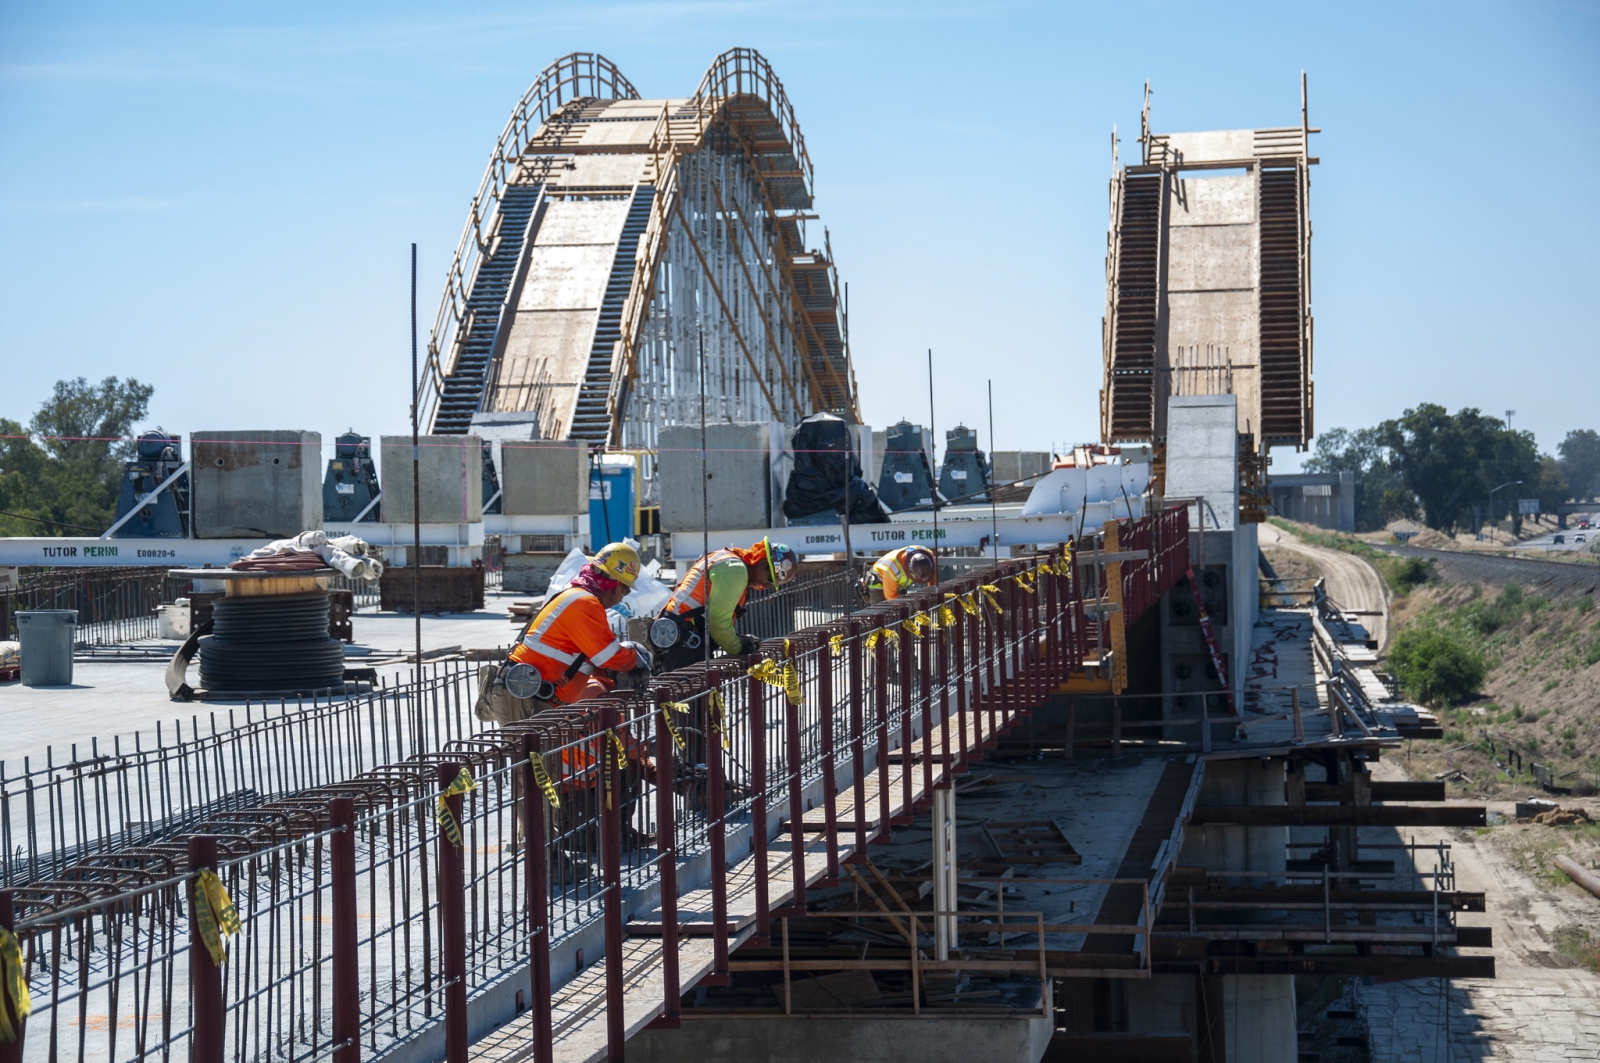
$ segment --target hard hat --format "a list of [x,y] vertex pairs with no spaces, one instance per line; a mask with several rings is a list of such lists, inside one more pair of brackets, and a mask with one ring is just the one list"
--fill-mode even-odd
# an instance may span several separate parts
[[775,585],[782,585],[792,580],[798,571],[798,557],[791,548],[783,544],[772,544],[764,539],[763,541],[767,547],[766,554],[769,567]]
[[592,563],[603,573],[629,588],[633,586],[641,568],[640,556],[633,547],[625,543],[612,543],[601,549],[592,559]]
[[919,582],[928,582],[934,578],[936,571],[936,565],[933,555],[926,547],[914,546],[908,549],[907,567],[913,578]]

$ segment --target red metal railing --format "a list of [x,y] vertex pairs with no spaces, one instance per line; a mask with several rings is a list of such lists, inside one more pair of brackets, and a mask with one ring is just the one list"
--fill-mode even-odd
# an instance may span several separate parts
[[[677,942],[709,935],[712,961],[700,984],[726,982],[737,935],[730,923],[731,851],[765,871],[769,846],[788,850],[793,866],[785,880],[753,875],[754,936],[766,940],[773,916],[803,912],[808,881],[831,881],[956,776],[1080,667],[1090,644],[1079,581],[1061,551],[1001,561],[990,569],[764,643],[760,656],[722,659],[661,677],[650,690],[574,706],[471,736],[283,801],[202,821],[188,839],[101,858],[0,895],[0,914],[11,902],[35,1004],[28,1035],[81,1060],[189,1055],[198,1063],[265,1055],[356,1063],[439,1026],[451,1063],[466,1060],[469,1041],[526,1009],[535,1060],[552,1059],[554,997],[568,981],[588,978],[606,1001],[606,1037],[621,1057],[625,967],[635,968],[642,935],[660,934],[661,1016],[675,1023],[684,979]],[[1136,620],[1187,567],[1183,510],[1125,523],[1118,549],[1150,551],[1123,569],[1127,621]],[[212,868],[234,897],[244,928],[220,970],[192,940],[194,875]],[[763,660],[795,673],[786,690],[751,672]],[[708,893],[710,916],[680,917],[679,898]],[[524,979],[518,1009],[502,989]],[[453,792],[464,768],[475,788]],[[882,782],[869,808],[868,774]],[[902,769],[898,789],[888,784],[897,759]],[[177,966],[190,966],[189,994]]]

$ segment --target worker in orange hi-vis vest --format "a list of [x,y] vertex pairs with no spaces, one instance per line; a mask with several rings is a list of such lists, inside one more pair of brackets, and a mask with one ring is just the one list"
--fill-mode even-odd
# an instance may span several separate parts
[[549,599],[530,622],[504,666],[488,666],[480,672],[480,691],[476,711],[480,719],[503,723],[526,719],[541,710],[606,695],[615,685],[605,674],[650,669],[651,653],[643,646],[616,638],[605,611],[621,602],[637,578],[641,563],[634,547],[620,543],[607,546],[582,567],[572,584]]
[[650,629],[650,640],[661,656],[663,670],[678,669],[702,660],[704,640],[708,638],[724,653],[731,656],[754,653],[761,641],[753,635],[740,635],[735,628],[750,590],[761,590],[789,582],[798,571],[798,558],[792,549],[764,538],[748,548],[733,547],[713,550],[690,566]]
[[916,586],[933,586],[937,581],[937,568],[934,556],[928,548],[920,546],[909,546],[888,552],[874,564],[862,583],[873,602],[896,599]]

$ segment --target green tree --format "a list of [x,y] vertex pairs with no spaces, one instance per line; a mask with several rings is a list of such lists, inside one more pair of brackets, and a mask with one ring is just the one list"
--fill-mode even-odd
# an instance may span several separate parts
[[1550,455],[1541,455],[1536,487],[1531,496],[1539,498],[1541,513],[1554,513],[1557,506],[1566,502],[1570,494],[1569,484],[1563,473],[1560,462]]
[[[1437,404],[1422,404],[1377,427],[1378,439],[1389,452],[1405,486],[1420,501],[1428,526],[1449,532],[1471,525],[1474,504],[1486,505],[1491,489],[1516,480],[1532,487],[1540,469],[1533,433],[1509,431],[1503,422],[1466,407],[1453,415]],[[1515,512],[1516,490],[1508,489],[1494,496],[1496,513]]]
[[1600,491],[1600,434],[1591,429],[1570,430],[1557,448],[1562,472],[1566,479],[1573,499],[1586,501],[1595,497]]
[[1350,431],[1340,427],[1319,435],[1314,453],[1303,465],[1308,472],[1330,474],[1349,472],[1353,474],[1355,485],[1355,522],[1358,531],[1378,530],[1395,518],[1415,518],[1417,514],[1416,499],[1406,487],[1387,450],[1380,441],[1378,427]]
[[83,535],[108,527],[113,519],[122,462],[135,451],[131,438],[135,424],[145,416],[153,388],[136,380],[108,377],[95,386],[83,378],[57,382],[50,398],[39,408],[26,430],[16,421],[0,418],[0,498],[0,510],[20,516],[0,516],[0,535]]

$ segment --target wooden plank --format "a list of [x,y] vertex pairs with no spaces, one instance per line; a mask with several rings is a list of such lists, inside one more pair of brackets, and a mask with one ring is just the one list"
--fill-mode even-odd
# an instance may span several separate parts
[[1487,825],[1484,806],[1419,806],[1397,805],[1365,806],[1285,806],[1198,807],[1193,810],[1190,821],[1191,825],[1292,826],[1397,826],[1472,827]]

